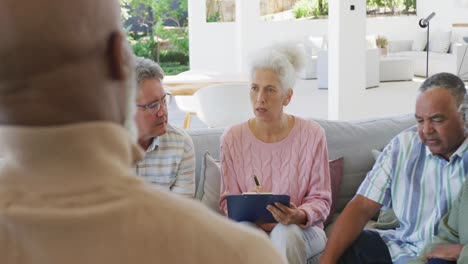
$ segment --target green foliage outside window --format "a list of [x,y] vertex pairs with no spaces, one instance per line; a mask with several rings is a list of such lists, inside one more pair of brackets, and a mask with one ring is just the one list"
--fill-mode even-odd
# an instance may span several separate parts
[[[406,15],[412,15],[416,14],[416,0],[366,0],[367,4],[367,12],[368,16],[383,16]],[[298,0],[294,6],[292,11],[296,19],[297,18],[320,18],[324,17],[328,15],[328,0]]]
[[295,3],[292,11],[294,15],[295,18],[311,18],[309,17],[317,18],[322,17],[328,15],[328,2],[325,0],[301,0]]
[[[152,59],[160,63],[164,56],[164,60],[168,57],[165,50],[161,50],[162,46],[172,51],[178,54],[177,61],[164,61],[161,65],[167,74],[175,74],[188,69],[188,53],[189,49],[188,34],[188,22],[186,18],[187,10],[187,0],[179,0],[175,2],[174,0],[120,0],[122,18],[123,24],[132,17],[137,20],[137,23],[146,30],[138,32],[134,30],[130,26],[126,28],[127,32],[127,37],[136,55]],[[165,26],[168,22],[177,25],[172,27]],[[165,70],[165,65],[170,68]],[[169,56],[170,59],[175,56]],[[177,6],[173,5],[177,2]]]
[[416,14],[416,0],[367,0],[367,14],[370,15],[407,15]]

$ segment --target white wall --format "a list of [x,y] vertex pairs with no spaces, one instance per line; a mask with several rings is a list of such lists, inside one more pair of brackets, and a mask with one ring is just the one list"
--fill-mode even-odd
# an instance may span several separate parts
[[231,22],[227,23],[206,23],[206,8],[205,1],[197,0],[188,0],[189,15],[188,17],[189,23],[190,66],[192,70],[206,70],[228,72],[234,72],[236,69],[236,54],[234,53],[235,33],[235,23]]
[[431,20],[431,28],[445,28],[443,29],[451,28],[453,23],[468,23],[468,8],[464,8],[456,5],[456,1],[462,2],[459,0],[443,0],[445,1],[438,0],[434,0],[430,1],[426,0],[418,0],[418,15],[422,18],[428,15],[432,12],[436,12],[436,16]]
[[[258,15],[252,15],[248,17],[243,17],[244,22],[214,23],[207,23],[205,0],[189,0],[189,21],[190,57],[191,69],[200,70],[215,70],[224,73],[239,73],[239,69],[243,69],[246,65],[237,64],[247,64],[246,58],[238,59],[243,54],[238,54],[240,47],[245,54],[251,54],[262,48],[275,42],[288,41],[300,41],[306,35],[322,36],[328,33],[328,20],[324,19],[312,20],[280,21],[262,21]],[[367,18],[367,35],[383,35],[390,39],[409,39],[418,28],[417,23],[420,18],[413,16],[408,17]],[[241,3],[251,6],[244,7],[251,15],[253,10],[259,10],[259,0],[249,0]],[[243,29],[241,44],[238,38],[239,34],[236,30]],[[241,23],[249,27],[240,26],[235,23]]]
[[[456,40],[461,41],[461,36],[468,36],[468,28],[452,28],[452,23],[468,23],[468,7],[465,0],[452,0],[436,1],[418,0],[418,5],[421,5],[418,8],[418,15],[422,18],[428,15],[432,12],[436,12],[436,16],[430,21],[431,32],[438,29],[450,30],[451,28],[453,34],[452,39]],[[460,5],[461,1],[465,3],[465,6]]]
[[403,40],[412,39],[415,31],[419,29],[418,21],[419,21],[418,17],[414,16],[404,16],[400,17],[383,17],[367,18],[367,35],[382,35],[392,40]]
[[[244,74],[251,54],[265,46],[270,45],[276,41],[300,41],[303,37],[308,35],[319,36],[328,35],[328,20],[304,20],[267,22],[260,19],[259,14],[259,0],[237,0],[236,3],[241,5],[235,8],[248,14],[241,15],[237,14],[237,21],[229,23],[206,23],[205,0],[189,0],[189,27],[190,49],[190,61],[192,70],[209,70],[227,74]],[[468,1],[466,0],[418,0],[418,16],[412,16],[371,18],[365,19],[365,23],[359,23],[355,25],[362,28],[362,24],[366,24],[365,35],[382,35],[390,39],[412,39],[415,32],[424,30],[418,27],[418,21],[433,11],[437,13],[436,17],[431,21],[431,32],[438,29],[453,30],[462,35],[468,36],[468,28],[452,28],[452,23],[468,23],[468,9],[455,6],[454,1]],[[353,116],[359,116],[364,113],[369,114],[368,108],[362,104],[362,111],[355,110]],[[348,3],[355,2],[359,4],[362,0],[347,0]],[[346,61],[346,52],[341,52],[342,59]],[[348,36],[344,41],[353,37],[351,29]],[[353,68],[348,65],[344,70]]]

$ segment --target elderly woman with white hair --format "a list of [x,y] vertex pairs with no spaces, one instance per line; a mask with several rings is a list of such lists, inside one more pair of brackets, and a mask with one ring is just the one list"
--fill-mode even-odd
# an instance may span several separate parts
[[[323,230],[323,224],[329,213],[331,202],[331,195],[327,145],[324,131],[317,123],[284,113],[283,108],[291,102],[296,75],[296,71],[300,64],[301,53],[293,46],[281,46],[269,48],[257,55],[251,67],[251,83],[250,98],[255,117],[245,122],[231,127],[225,131],[221,143],[221,166],[222,170],[220,208],[226,215],[227,211],[226,196],[250,191],[265,192],[289,195],[291,200],[289,207],[280,204],[266,207],[278,222],[273,224],[257,223],[251,224],[268,232],[276,248],[287,258],[289,263],[305,263],[309,260],[316,263],[326,243],[326,236]],[[253,175],[257,176],[262,184],[261,191],[257,188],[253,179]]]

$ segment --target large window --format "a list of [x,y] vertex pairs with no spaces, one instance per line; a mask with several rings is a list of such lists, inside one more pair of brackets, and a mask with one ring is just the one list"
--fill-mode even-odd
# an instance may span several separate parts
[[235,0],[206,0],[206,21],[209,22],[231,22],[235,21]]
[[189,69],[189,55],[187,7],[187,0],[120,0],[122,21],[127,33],[127,38],[132,47],[133,51],[135,55],[152,59],[160,63],[167,75],[174,75]]
[[416,15],[416,0],[367,0],[367,16],[393,16],[412,15]]
[[[316,19],[327,18],[328,14],[328,0],[260,0],[260,6],[262,19],[267,21],[282,20],[305,19]],[[367,0],[367,15],[371,17],[374,16],[391,16],[416,15],[416,0]]]

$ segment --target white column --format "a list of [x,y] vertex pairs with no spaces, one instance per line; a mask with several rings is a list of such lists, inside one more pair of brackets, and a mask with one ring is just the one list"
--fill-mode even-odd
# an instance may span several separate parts
[[250,30],[257,22],[260,18],[260,4],[259,0],[236,0],[236,45],[237,61],[236,61],[238,73],[242,74],[246,74],[248,70],[248,62],[249,50],[251,39],[252,30]]
[[196,51],[201,52],[197,47],[198,43],[197,34],[200,34],[203,29],[203,25],[206,24],[206,5],[203,0],[203,4],[200,4],[200,1],[194,0],[188,0],[188,20],[189,30],[188,34],[189,40],[189,54],[191,66],[193,68],[201,67],[198,62]]
[[328,49],[328,118],[332,120],[348,120],[358,117],[362,107],[359,107],[365,92],[365,53],[366,45],[365,41],[366,27],[366,0],[329,0],[329,8]]

